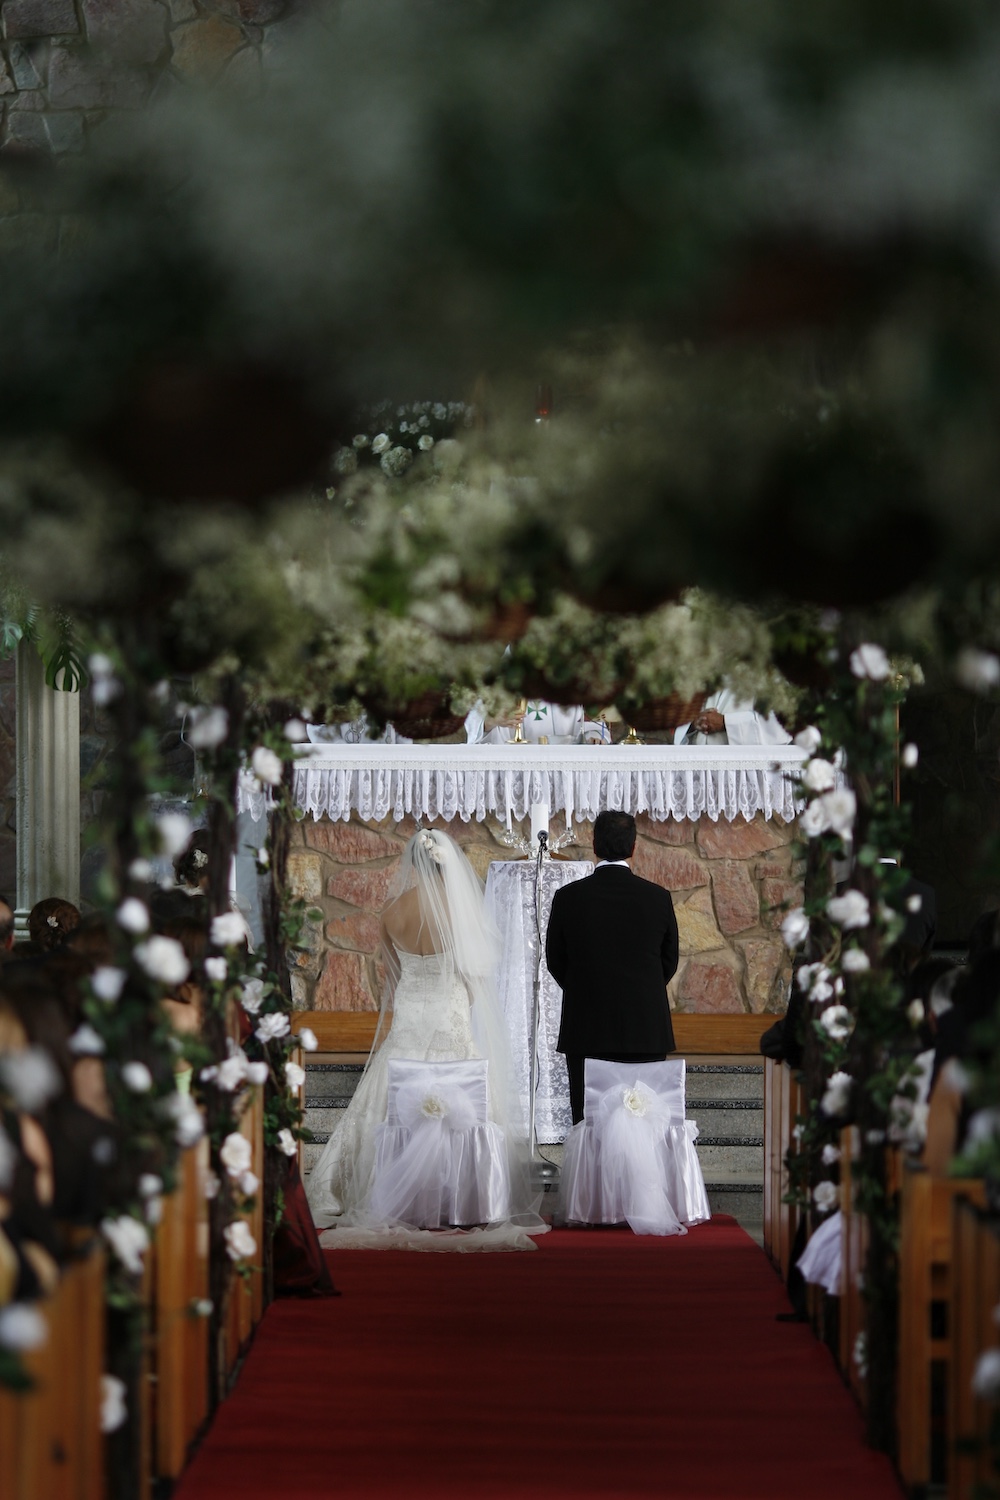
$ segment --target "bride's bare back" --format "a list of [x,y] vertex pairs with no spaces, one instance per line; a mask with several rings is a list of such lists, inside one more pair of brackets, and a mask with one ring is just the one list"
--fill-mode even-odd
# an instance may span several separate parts
[[423,916],[417,889],[413,888],[405,891],[383,910],[382,917],[382,931],[396,950],[426,956],[442,951],[443,945],[440,932],[430,916]]

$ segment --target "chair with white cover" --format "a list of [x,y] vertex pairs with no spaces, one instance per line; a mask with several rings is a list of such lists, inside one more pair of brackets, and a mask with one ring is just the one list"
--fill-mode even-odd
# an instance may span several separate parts
[[375,1171],[370,1208],[377,1221],[420,1228],[480,1225],[501,1222],[510,1214],[510,1181],[504,1132],[488,1114],[488,1062],[484,1059],[443,1062],[391,1059],[388,1064],[388,1105],[386,1122],[378,1130]]
[[683,1059],[639,1064],[586,1060],[584,1119],[573,1127],[566,1139],[562,1183],[567,1221],[589,1224],[628,1223],[637,1234],[686,1234],[686,1226],[703,1222],[712,1217],[695,1143],[699,1127],[685,1118],[685,1063]]

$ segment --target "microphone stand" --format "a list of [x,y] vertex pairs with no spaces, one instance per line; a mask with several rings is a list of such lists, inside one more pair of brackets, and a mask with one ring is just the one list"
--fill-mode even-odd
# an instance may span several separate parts
[[542,866],[548,843],[548,833],[542,829],[538,834],[538,848],[535,861],[534,906],[536,937],[534,963],[530,1053],[529,1118],[529,1142],[531,1173],[534,1182],[539,1183],[544,1191],[552,1191],[557,1187],[560,1174],[558,1166],[541,1155],[536,1140],[536,1093],[538,1077],[538,1039],[540,1008],[542,943],[542,908],[543,898],[541,878]]

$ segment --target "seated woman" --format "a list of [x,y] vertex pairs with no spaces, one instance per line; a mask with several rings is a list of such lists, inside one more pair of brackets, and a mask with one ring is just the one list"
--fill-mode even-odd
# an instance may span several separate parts
[[[365,1072],[351,1103],[337,1123],[308,1181],[307,1192],[316,1223],[326,1226],[346,1224],[375,1232],[375,1243],[391,1229],[372,1208],[376,1172],[377,1135],[387,1118],[390,1059],[436,1062],[488,1059],[490,1116],[504,1130],[511,1181],[511,1219],[530,1211],[526,1140],[517,1099],[512,1096],[506,1031],[493,980],[497,959],[496,937],[486,917],[480,881],[457,845],[439,830],[420,830],[405,849],[395,890],[384,912],[382,927],[387,980],[378,1030]],[[508,1240],[512,1248],[532,1248],[522,1232]],[[531,1219],[533,1233],[545,1228],[538,1219]]]

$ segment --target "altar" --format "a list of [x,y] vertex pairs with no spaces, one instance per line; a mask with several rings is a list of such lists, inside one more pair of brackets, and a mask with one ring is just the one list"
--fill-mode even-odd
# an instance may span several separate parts
[[[300,818],[293,829],[288,874],[291,889],[310,909],[303,946],[289,957],[294,1004],[317,1018],[329,1016],[330,1051],[364,1052],[372,1034],[383,979],[378,956],[379,920],[399,857],[419,822],[445,826],[485,881],[494,863],[522,859],[534,806],[569,860],[591,861],[591,821],[604,807],[627,810],[637,818],[636,873],[667,887],[673,896],[680,938],[680,965],[668,991],[675,1013],[747,1024],[785,1009],[792,964],[778,931],[785,908],[801,901],[802,853],[796,846],[797,771],[806,756],[796,746],[608,746],[409,744],[319,744],[295,763],[293,787]],[[249,822],[265,813],[268,793],[247,776],[240,787],[240,805]],[[548,1082],[554,1120],[560,1091],[555,1075]]]

